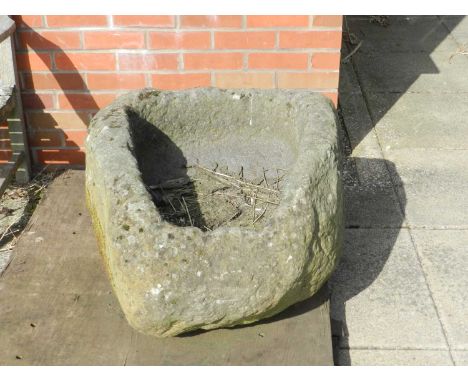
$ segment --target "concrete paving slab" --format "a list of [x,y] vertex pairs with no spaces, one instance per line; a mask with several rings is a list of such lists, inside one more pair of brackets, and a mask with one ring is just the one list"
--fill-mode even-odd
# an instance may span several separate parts
[[344,335],[340,342],[340,348],[382,348],[403,349],[414,348],[440,350],[448,350],[443,333],[408,231],[404,229],[346,229],[344,253],[339,266],[331,280],[332,294],[331,305],[332,319],[342,322]]
[[399,228],[403,225],[404,217],[402,216],[396,195],[392,189],[360,187],[361,186],[349,187],[345,186],[345,225],[349,228]]
[[457,42],[461,46],[465,45],[465,48],[468,43],[468,17],[464,16],[441,16],[441,20],[444,25],[450,30],[451,34]]
[[326,287],[314,297],[293,306],[273,318],[248,326],[188,334],[183,336],[161,339],[140,334],[131,328],[125,319],[105,274],[84,201],[84,172],[70,171],[55,179],[37,208],[28,227],[19,240],[12,262],[0,278],[0,365],[195,365],[333,365],[328,295]]
[[373,129],[373,124],[366,107],[364,100],[360,94],[340,93],[340,107],[342,112],[342,116],[348,133],[351,147],[353,151],[353,155],[359,157],[382,158],[380,147],[377,140],[377,137]]
[[439,92],[450,93],[468,92],[468,76],[460,76],[466,69],[467,62],[465,57],[461,55],[453,56],[451,51],[431,53],[389,53],[375,52],[371,53],[359,52],[353,56],[362,90],[366,94],[370,92],[412,92],[435,93]]
[[341,350],[339,356],[339,365],[368,366],[449,366],[453,365],[450,355],[448,351],[432,350],[399,350],[355,349],[349,350]]
[[449,34],[449,30],[435,17],[431,16],[414,16],[412,17],[393,17],[389,18],[387,26],[383,26],[377,23],[370,22],[369,19],[352,19],[348,21],[350,31],[355,34],[358,39],[362,40],[361,51],[371,51],[387,53],[392,52],[423,52],[446,51],[454,52],[457,48],[457,44]]
[[451,33],[460,32],[468,32],[468,18],[467,16],[459,15],[443,15],[438,17],[440,18],[440,19],[443,24],[447,26]]
[[[339,98],[341,98],[343,94],[356,94],[354,93],[360,94],[361,92],[359,84],[357,81],[351,61],[347,61],[346,63],[342,62],[340,66],[339,91]],[[349,54],[349,50],[343,41],[342,50],[342,59]]]
[[465,150],[410,149],[390,150],[385,151],[386,158],[395,164],[392,174],[396,183],[401,182],[397,192],[406,198],[405,214],[407,222],[414,227],[451,228],[468,228],[468,197],[466,187],[468,183],[468,156]]
[[468,126],[466,122],[466,115],[468,115],[468,98],[457,94],[445,94],[442,98],[439,94],[401,93],[368,93],[367,97],[370,113],[376,124],[376,132],[383,147],[387,149],[416,148],[461,149],[468,149]]
[[404,225],[404,219],[398,199],[394,191],[390,176],[387,170],[387,166],[394,166],[391,162],[375,158],[364,158],[348,157],[345,161],[344,169],[345,223],[346,227],[353,228],[399,228]]
[[450,348],[456,350],[468,350],[468,258],[467,254],[468,244],[468,230],[413,230],[412,233],[419,251],[424,271],[437,308],[448,337]]
[[468,366],[468,351],[453,351],[452,353],[455,363],[456,366]]

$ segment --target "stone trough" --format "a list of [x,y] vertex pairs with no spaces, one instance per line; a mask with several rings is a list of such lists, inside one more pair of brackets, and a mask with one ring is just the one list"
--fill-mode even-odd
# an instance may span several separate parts
[[[122,96],[95,116],[90,126],[86,147],[86,187],[88,206],[113,288],[129,323],[139,331],[156,336],[171,336],[190,331],[248,324],[273,315],[317,292],[334,270],[341,250],[343,223],[340,160],[336,118],[331,103],[323,97],[306,91],[264,90],[222,90],[209,88],[173,92],[147,89]],[[166,194],[173,191],[176,183],[184,190],[171,203]],[[203,179],[212,179],[218,188],[203,189]],[[202,169],[206,177],[200,177],[193,169]],[[227,207],[237,209],[230,219],[231,211]]]

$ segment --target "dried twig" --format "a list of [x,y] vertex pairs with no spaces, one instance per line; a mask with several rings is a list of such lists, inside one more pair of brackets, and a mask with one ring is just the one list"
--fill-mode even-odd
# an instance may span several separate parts
[[[255,197],[253,203],[253,209],[252,207],[253,213],[253,221],[255,221],[256,215],[256,210],[255,212],[257,198]],[[256,196],[256,194],[254,195]]]
[[193,222],[188,208],[184,197],[182,195],[182,200],[183,202],[188,216],[191,226],[193,226]]
[[[280,191],[269,188],[264,187],[250,183],[237,179],[236,178],[229,175],[214,171],[211,170],[198,164],[194,166],[196,166],[199,168],[219,177],[221,177],[227,180],[234,186],[240,188],[239,185],[240,184],[245,187],[250,187],[259,189],[264,190],[270,192],[278,192]],[[237,185],[235,184],[238,183]]]
[[[10,224],[5,230],[0,237],[0,243],[6,235],[10,232],[11,234],[11,227],[17,222],[14,222]],[[14,233],[13,236],[15,236]]]
[[454,56],[459,55],[468,55],[468,51],[466,50],[466,46],[462,46],[464,47],[458,48],[458,50],[449,57],[449,63],[451,63]]
[[343,58],[341,62],[344,63],[345,63],[349,62],[350,58],[359,50],[361,46],[363,41],[361,40],[358,44],[347,56]]
[[265,207],[265,208],[261,214],[256,217],[258,218],[254,219],[253,224],[254,224],[264,216],[267,209],[267,207]]
[[269,188],[270,187],[267,180],[265,173],[266,172],[264,168],[263,171],[263,178],[267,187]]
[[179,188],[186,185],[193,182],[192,181],[189,177],[180,177],[182,178],[177,178],[168,180],[163,182],[156,185],[150,185],[149,188],[152,189],[174,189]]

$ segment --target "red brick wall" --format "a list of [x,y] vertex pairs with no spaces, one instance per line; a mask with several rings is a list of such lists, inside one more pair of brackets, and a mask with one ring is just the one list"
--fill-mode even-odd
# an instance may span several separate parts
[[[227,88],[249,87],[264,88],[308,88],[326,94],[336,103],[337,95],[342,17],[337,16],[17,16],[17,60],[21,78],[22,92],[33,163],[38,164],[84,165],[84,142],[88,123],[93,114],[123,92],[133,89],[147,87],[170,89],[212,86]],[[0,162],[8,157],[8,142],[4,131],[0,131]]]

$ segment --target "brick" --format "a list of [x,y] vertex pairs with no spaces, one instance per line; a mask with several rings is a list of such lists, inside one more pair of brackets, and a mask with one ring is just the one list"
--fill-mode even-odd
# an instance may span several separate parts
[[127,70],[137,71],[154,70],[176,70],[178,66],[178,54],[153,54],[131,53],[120,53],[119,58],[120,70],[126,71]]
[[252,69],[296,69],[298,70],[303,69],[307,69],[308,65],[308,54],[304,53],[250,53],[248,60],[248,67]]
[[8,128],[6,127],[4,128],[0,127],[0,141],[10,140],[9,139],[9,135]]
[[185,53],[184,56],[184,68],[188,70],[218,69],[241,69],[243,64],[243,53]]
[[12,151],[10,150],[0,150],[0,163],[4,163],[9,162],[12,156]]
[[110,53],[55,53],[55,62],[57,70],[100,70],[111,71],[115,70],[116,64],[115,54]]
[[49,113],[27,113],[26,118],[28,129],[53,129],[55,128],[63,130],[73,129],[77,130],[78,129],[86,130],[89,124],[90,120],[88,113],[70,112],[51,112]]
[[294,16],[292,15],[284,16],[262,15],[247,16],[247,27],[252,28],[265,28],[288,27],[307,27],[309,23],[309,16],[303,15]]
[[37,158],[38,163],[42,164],[61,165],[85,165],[85,154],[83,150],[79,149],[60,149],[38,149],[33,151]]
[[175,19],[173,16],[161,15],[148,16],[142,15],[113,15],[114,25],[118,26],[141,27],[175,27]]
[[68,93],[64,94],[59,94],[58,101],[59,99],[59,105],[61,109],[86,110],[97,110],[106,106],[112,102],[116,98],[117,94],[115,93],[96,93],[92,94],[86,93]]
[[270,49],[275,47],[275,32],[215,32],[215,48],[220,49]]
[[45,109],[54,108],[54,100],[52,94],[22,93],[22,99],[23,107],[27,109]]
[[79,73],[32,73],[22,73],[23,83],[23,89],[40,90],[54,90],[58,89],[67,90],[82,90],[86,88],[85,82]]
[[341,48],[341,31],[280,31],[280,48],[296,48],[300,49],[311,48]]
[[68,130],[63,132],[64,137],[65,141],[65,145],[69,147],[83,147],[88,133],[86,130]]
[[211,45],[211,36],[210,32],[152,32],[149,34],[150,38],[150,48],[155,49],[209,49]]
[[25,49],[29,48],[35,50],[53,50],[76,49],[80,48],[80,35],[78,31],[40,31],[35,30],[33,31],[21,31],[17,34],[19,42],[19,49]]
[[145,47],[144,35],[143,32],[133,32],[111,31],[90,31],[88,32],[84,32],[84,49],[136,49]]
[[280,72],[278,75],[278,88],[300,88],[323,89],[333,89],[338,87],[338,81],[339,77],[338,72],[327,72],[303,73],[299,73]]
[[316,16],[313,16],[313,26],[328,27],[341,27],[342,25],[342,16],[340,15],[320,15]]
[[44,130],[33,130],[28,132],[29,142],[30,146],[39,147],[60,147],[62,144],[62,135],[60,130],[43,131]]
[[88,88],[94,90],[107,90],[130,89],[136,89],[145,87],[145,75],[142,73],[133,74],[125,73],[89,73],[87,76],[88,84]]
[[179,89],[199,87],[206,87],[210,86],[211,82],[211,77],[210,73],[179,73],[175,74],[154,74],[152,77],[152,86],[158,88],[171,90],[175,89]]
[[14,19],[16,24],[18,28],[28,28],[41,27],[43,26],[43,22],[42,17],[41,15],[16,15],[12,17]]
[[232,72],[230,73],[217,73],[215,76],[215,82],[217,87],[224,88],[274,88],[274,73],[263,73],[241,72]]
[[0,151],[7,150],[11,150],[11,146],[10,141],[9,139],[0,139]]
[[26,53],[17,53],[16,56],[17,62],[17,66],[18,70],[23,71],[49,71],[52,65],[51,62],[51,57],[50,53],[40,53],[28,52]]
[[182,28],[240,28],[242,25],[242,16],[230,16],[226,15],[218,16],[210,15],[212,16],[205,16],[192,15],[188,16],[180,16],[180,23]]
[[103,15],[47,15],[46,17],[48,27],[77,27],[108,26],[107,16]]
[[338,70],[340,66],[340,52],[335,52],[333,53],[314,53],[312,57],[312,67],[316,69],[321,69]]
[[333,103],[335,107],[336,108],[338,104],[338,93],[336,92],[323,92],[325,93],[320,93],[322,94],[326,97],[330,99]]
[[11,150],[10,139],[9,133],[7,128],[0,128],[0,150]]

